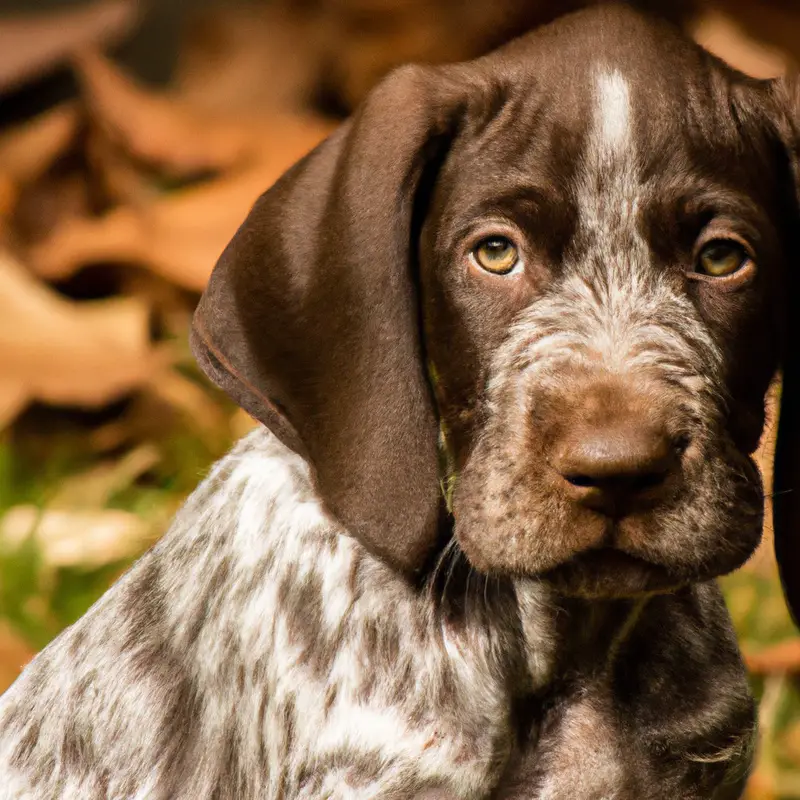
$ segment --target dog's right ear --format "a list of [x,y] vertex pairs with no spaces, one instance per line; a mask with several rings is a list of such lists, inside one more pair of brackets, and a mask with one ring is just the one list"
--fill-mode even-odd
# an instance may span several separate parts
[[408,572],[421,567],[436,541],[440,511],[437,453],[438,425],[428,385],[420,326],[415,237],[421,201],[419,188],[428,167],[443,154],[456,132],[469,95],[469,67],[406,67],[385,79],[353,118],[279,180],[258,202],[219,260],[194,318],[192,345],[199,364],[212,379],[291,448],[305,455],[314,470],[318,490],[327,507],[368,549]]
[[781,370],[782,375],[780,412],[774,465],[773,498],[774,547],[786,601],[795,623],[800,627],[800,327],[793,323],[800,297],[800,164],[800,76],[789,77],[768,82],[770,115],[778,130],[785,154],[788,181],[793,188],[787,192],[791,206],[789,217],[790,251],[787,255],[785,282],[782,293],[784,306],[780,315],[782,332]]

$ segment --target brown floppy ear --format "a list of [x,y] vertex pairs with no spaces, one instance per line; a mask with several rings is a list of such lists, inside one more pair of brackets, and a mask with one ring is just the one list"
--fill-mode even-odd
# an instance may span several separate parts
[[456,68],[405,67],[388,77],[370,96],[354,118],[290,170],[260,198],[216,266],[195,315],[192,334],[192,349],[203,370],[245,409],[312,464],[318,490],[328,509],[371,551],[407,572],[420,568],[436,542],[440,508],[437,456],[438,425],[426,376],[417,285],[415,231],[423,173],[452,138],[465,92]]
[[[800,337],[787,330],[782,372],[780,411],[774,466],[773,493],[773,520],[775,552],[786,602],[796,625],[800,626]],[[787,290],[787,297],[800,297],[800,285]],[[797,276],[793,276],[789,282],[798,284]]]
[[800,80],[793,77],[774,81],[771,86],[772,98],[777,100],[777,116],[779,132],[787,152],[793,190],[789,192],[792,208],[787,226],[789,235],[785,282],[782,289],[785,305],[782,316],[782,379],[779,423],[774,465],[773,498],[774,546],[786,601],[795,623],[800,627],[800,328],[793,320],[800,306],[795,307],[800,297]]

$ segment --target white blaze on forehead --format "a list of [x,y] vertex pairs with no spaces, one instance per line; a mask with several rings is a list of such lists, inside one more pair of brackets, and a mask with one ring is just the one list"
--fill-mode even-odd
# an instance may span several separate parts
[[596,143],[604,156],[624,156],[630,143],[630,95],[628,83],[617,70],[600,72],[596,77],[594,97],[594,130]]
[[[576,265],[581,280],[594,287],[603,286],[601,303],[595,314],[598,324],[592,339],[593,347],[613,360],[628,353],[638,337],[644,309],[650,308],[652,287],[646,278],[650,272],[650,254],[638,226],[638,210],[644,188],[639,174],[630,83],[617,68],[599,66],[590,74],[591,118],[581,174],[577,187],[581,228],[592,233],[590,249],[581,254]],[[595,303],[598,294],[594,290],[587,301]]]
[[593,71],[591,125],[583,161],[583,174],[579,186],[579,203],[584,223],[588,228],[599,230],[604,239],[619,231],[621,227],[635,228],[635,213],[641,188],[637,166],[637,157],[632,127],[631,93],[629,83],[617,69],[601,69]]

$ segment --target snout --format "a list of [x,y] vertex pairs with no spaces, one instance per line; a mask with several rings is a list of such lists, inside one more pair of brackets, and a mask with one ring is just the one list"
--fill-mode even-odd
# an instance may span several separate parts
[[561,489],[570,501],[616,519],[636,511],[654,507],[673,489],[679,477],[681,457],[688,445],[688,436],[670,434],[666,424],[634,418],[616,419],[610,422],[576,423],[554,448],[551,465],[561,480]]
[[724,417],[700,397],[655,376],[597,371],[560,371],[559,381],[528,383],[525,403],[519,403],[519,384],[507,394],[506,414],[495,416],[455,484],[454,505],[457,539],[468,558],[478,570],[544,577],[562,593],[611,597],[672,590],[688,582],[709,579],[738,567],[752,553],[760,537],[762,508],[759,478],[748,457],[737,449],[725,430]]

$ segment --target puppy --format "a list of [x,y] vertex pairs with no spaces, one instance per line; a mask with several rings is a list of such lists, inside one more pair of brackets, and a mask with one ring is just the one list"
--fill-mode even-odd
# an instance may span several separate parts
[[[762,490],[752,454],[764,423],[764,393],[778,366],[783,365],[783,407],[790,410],[798,391],[786,300],[796,295],[798,89],[790,82],[757,82],[733,71],[670,28],[622,7],[582,11],[473,63],[398,70],[376,89],[356,115],[263,195],[219,261],[195,316],[192,344],[203,369],[263,424],[216,466],[179,513],[169,532],[84,617],[39,655],[0,702],[0,798],[498,798],[663,800],[739,797],[752,755],[755,713],[731,625],[714,578],[743,564],[761,538]],[[800,440],[797,417],[783,413],[776,466],[776,545],[790,606],[800,608],[795,538]]]

